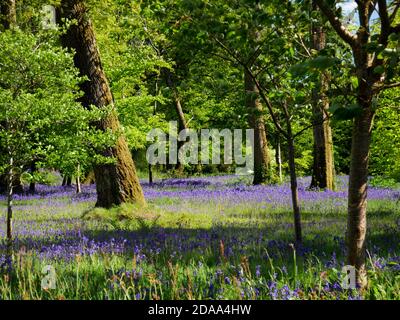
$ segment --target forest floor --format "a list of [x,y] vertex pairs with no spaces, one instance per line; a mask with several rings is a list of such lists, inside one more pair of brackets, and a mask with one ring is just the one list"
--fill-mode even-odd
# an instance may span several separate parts
[[[37,195],[16,196],[14,217],[15,253],[11,270],[0,270],[0,299],[400,299],[400,191],[396,189],[371,187],[369,191],[368,226],[368,252],[369,288],[363,292],[342,289],[342,269],[345,263],[346,195],[347,177],[338,177],[337,191],[308,191],[309,178],[302,178],[299,182],[304,242],[302,247],[295,250],[292,244],[294,238],[289,187],[287,183],[273,186],[251,186],[247,178],[231,176],[216,177],[162,180],[151,185],[143,183],[148,208],[140,209],[127,205],[110,210],[93,209],[96,196],[95,186],[84,186],[81,194],[74,194],[74,188],[38,186]],[[56,276],[55,289],[42,290],[41,285],[46,280],[44,270],[47,265],[52,266]],[[5,214],[0,217],[0,238],[5,238]],[[0,240],[0,265],[4,262],[5,242]],[[0,211],[5,213],[5,201],[0,197]]]

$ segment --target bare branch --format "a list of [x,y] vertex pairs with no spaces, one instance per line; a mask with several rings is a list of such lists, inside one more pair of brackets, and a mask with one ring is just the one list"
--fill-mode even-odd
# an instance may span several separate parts
[[384,84],[386,85],[381,86],[378,90],[380,91],[393,88],[400,87],[400,82],[395,82],[397,83]]

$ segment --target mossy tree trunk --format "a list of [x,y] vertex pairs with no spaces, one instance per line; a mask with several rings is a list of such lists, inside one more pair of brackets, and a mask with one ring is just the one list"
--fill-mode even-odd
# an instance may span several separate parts
[[[313,127],[313,164],[312,179],[310,188],[327,189],[334,190],[334,164],[333,147],[332,132],[328,115],[328,111],[330,104],[326,94],[329,84],[329,75],[325,72],[319,76],[317,86],[312,91],[312,103],[313,119],[315,123]],[[323,50],[326,46],[326,33],[323,27],[318,23],[313,23],[311,30],[312,44],[312,49],[319,51]],[[314,2],[313,5],[313,10],[318,10],[318,8]]]
[[262,105],[258,95],[258,89],[251,76],[248,72],[245,71],[244,79],[245,85],[245,103],[249,113],[248,120],[250,128],[254,130],[254,147],[253,151],[254,159],[254,173],[253,184],[256,185],[266,183],[271,179],[270,160],[268,152],[268,146]]
[[[70,20],[74,19],[78,22],[71,26],[62,40],[63,44],[67,47],[75,50],[75,54],[74,61],[82,76],[87,76],[90,80],[83,83],[81,88],[84,92],[84,96],[81,102],[86,107],[93,105],[99,108],[113,106],[113,100],[110,88],[107,79],[103,70],[92,24],[88,14],[87,9],[83,0],[61,0],[60,16]],[[144,205],[145,201],[143,193],[132,157],[125,138],[121,132],[121,128],[116,111],[113,107],[112,110],[105,118],[95,124],[100,130],[105,131],[110,130],[119,135],[116,144],[112,147],[106,148],[102,153],[103,156],[114,159],[114,163],[96,165],[94,169],[97,193],[97,201],[96,206],[108,208],[114,205],[118,205],[125,202],[130,202]]]

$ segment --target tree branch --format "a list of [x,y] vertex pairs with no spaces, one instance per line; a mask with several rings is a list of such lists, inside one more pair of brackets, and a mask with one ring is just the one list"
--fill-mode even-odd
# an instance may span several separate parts
[[380,44],[386,45],[388,41],[388,38],[390,34],[390,21],[388,13],[388,9],[387,7],[386,0],[378,0],[379,13],[381,26],[381,31],[379,41]]
[[385,84],[381,86],[378,90],[380,91],[393,88],[400,87],[400,82],[396,82],[396,83]]
[[[389,18],[390,22],[393,22],[396,16],[397,12],[400,8],[400,1],[398,1],[395,5],[395,6]],[[394,2],[393,3],[394,5]]]
[[315,0],[315,1],[320,9],[327,18],[332,26],[340,37],[347,43],[351,46],[353,47],[356,45],[357,37],[350,33],[350,31],[346,28],[344,26],[340,20],[335,14],[334,12],[324,0]]
[[244,68],[245,72],[249,74],[257,88],[259,92],[261,99],[263,100],[267,107],[272,119],[275,126],[280,133],[287,139],[288,139],[288,135],[287,133],[281,126],[278,119],[273,110],[272,103],[264,93],[264,91],[267,92],[265,88],[261,86],[257,79],[245,62],[244,62],[233,52],[218,39],[214,37],[214,38],[218,45],[219,45],[239,64]]

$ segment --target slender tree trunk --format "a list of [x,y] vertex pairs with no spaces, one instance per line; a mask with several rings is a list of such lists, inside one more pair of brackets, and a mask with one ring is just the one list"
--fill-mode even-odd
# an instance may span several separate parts
[[281,147],[281,142],[279,134],[278,135],[276,149],[276,155],[275,153],[276,158],[277,168],[279,180],[281,182],[283,181],[282,168],[282,164]]
[[[153,184],[153,169],[151,164],[149,162],[148,166],[149,182],[150,185]],[[158,76],[155,82],[155,96],[158,96]],[[154,103],[153,112],[153,116],[155,116],[157,111],[157,100],[155,100]]]
[[[166,71],[165,72],[167,85],[171,88],[174,100],[175,109],[177,114],[178,122],[178,130],[179,132],[185,129],[188,129],[187,123],[185,118],[184,113],[182,108],[181,99],[175,85],[173,78],[173,76],[169,70],[168,70]],[[177,170],[178,174],[182,174],[183,172],[183,165],[179,160],[179,156],[178,159],[175,169]],[[178,152],[185,143],[185,141],[178,141]]]
[[287,132],[288,154],[289,169],[290,175],[290,180],[292,199],[292,204],[294,217],[295,235],[296,245],[300,245],[302,242],[302,235],[301,216],[299,203],[298,190],[297,178],[295,162],[295,149],[291,121],[286,102],[284,102],[283,108],[284,108],[286,124],[287,126]]
[[[313,136],[314,140],[313,147],[313,170],[310,188],[327,189],[334,190],[334,166],[333,145],[332,132],[328,116],[329,102],[326,92],[328,90],[329,78],[327,72],[320,75],[317,87],[312,90],[313,119],[316,123],[313,127]],[[326,33],[323,27],[317,23],[313,24],[311,29],[312,45],[312,49],[319,51],[324,49],[326,45]],[[319,10],[314,2],[313,6],[313,10]]]
[[148,169],[149,179],[149,183],[150,185],[153,184],[153,178],[152,165],[150,164],[148,164]]
[[12,244],[13,240],[12,231],[13,207],[13,187],[14,181],[13,168],[14,164],[13,161],[13,157],[10,150],[10,146],[9,149],[9,171],[7,177],[8,178],[7,183],[7,210],[6,227],[7,249],[7,256],[9,261],[11,261],[12,253]]
[[[35,193],[36,185],[35,181],[33,180],[32,180],[29,185],[29,193],[33,194]],[[33,175],[36,171],[36,165],[35,161],[32,161],[31,166],[31,171],[32,177]]]
[[289,168],[290,174],[290,180],[292,199],[293,212],[294,216],[295,234],[296,243],[301,245],[302,241],[302,234],[301,219],[299,203],[298,192],[297,177],[295,165],[295,152],[294,143],[291,137],[288,141]]
[[254,174],[253,185],[262,184],[268,182],[271,178],[270,161],[268,151],[268,147],[262,105],[258,97],[258,90],[250,74],[245,70],[244,82],[245,80],[245,103],[249,113],[249,124],[250,128],[254,129],[254,148],[253,152],[254,156]]
[[80,164],[78,164],[77,167],[76,182],[76,193],[81,193],[81,188],[80,173]]
[[[69,28],[66,35],[62,39],[65,46],[76,50],[74,59],[76,67],[79,69],[82,76],[86,76],[90,79],[82,85],[82,89],[85,94],[82,100],[82,104],[88,108],[92,105],[101,108],[114,105],[109,85],[103,70],[92,24],[90,20],[83,0],[63,0],[61,3],[61,16],[68,19],[76,19],[77,23]],[[107,148],[103,151],[103,156],[114,159],[116,163],[96,165],[94,169],[96,181],[97,197],[97,201],[96,206],[109,208],[114,205],[118,205],[124,202],[132,202],[144,205],[145,203],[143,192],[138,178],[133,160],[125,138],[122,133],[116,110],[112,107],[112,111],[103,119],[96,124],[97,128],[103,131],[110,130],[119,135],[115,146]]]
[[1,24],[5,30],[10,28],[14,25],[16,25],[16,13],[15,0],[2,0],[0,4],[0,16]]

